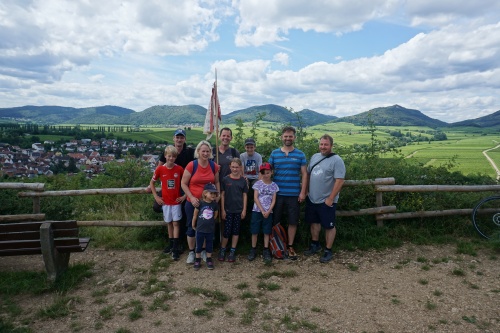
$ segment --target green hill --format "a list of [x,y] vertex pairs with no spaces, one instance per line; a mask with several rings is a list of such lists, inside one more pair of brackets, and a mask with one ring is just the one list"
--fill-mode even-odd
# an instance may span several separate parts
[[[262,121],[274,122],[286,124],[289,123],[296,126],[298,123],[297,115],[284,107],[272,104],[267,104],[269,105],[255,106],[240,110],[234,111],[222,117],[225,124],[235,123],[239,117],[244,122],[250,122],[256,119],[256,116],[260,113],[266,113]],[[298,112],[306,126],[310,126],[331,121],[337,117],[325,115],[306,109]]]
[[452,127],[476,127],[481,128],[496,127],[500,127],[500,110],[490,115],[489,115],[474,119],[453,123],[448,126]]
[[332,122],[345,122],[352,123],[359,126],[366,126],[371,120],[375,126],[427,126],[432,128],[445,127],[449,125],[442,121],[428,117],[418,110],[408,109],[398,105],[394,105],[392,106],[375,108],[365,112],[352,116],[343,117],[335,120]]

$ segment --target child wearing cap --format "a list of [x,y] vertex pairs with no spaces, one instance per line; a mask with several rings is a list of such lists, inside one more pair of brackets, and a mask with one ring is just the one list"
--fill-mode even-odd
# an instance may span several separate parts
[[258,171],[262,163],[262,158],[261,154],[257,153],[255,150],[256,146],[254,138],[247,138],[245,141],[245,148],[246,152],[241,154],[240,157],[242,163],[243,169],[243,176],[247,178],[249,182],[249,187],[251,188],[255,182],[259,177]]
[[207,183],[204,187],[201,200],[199,202],[199,206],[194,209],[192,224],[192,228],[196,231],[195,235],[196,241],[196,256],[194,264],[194,270],[199,270],[201,266],[201,251],[202,253],[204,242],[207,257],[206,264],[208,269],[214,269],[214,265],[212,259],[215,226],[215,222],[218,215],[218,204],[216,201],[218,191],[215,185],[211,183]]
[[272,211],[276,201],[276,194],[279,190],[278,185],[272,181],[271,177],[273,172],[270,164],[266,162],[260,166],[259,171],[261,175],[261,179],[256,181],[253,186],[254,192],[254,203],[252,211],[251,225],[252,243],[252,247],[248,256],[248,260],[253,261],[257,255],[257,245],[258,235],[261,231],[264,235],[264,241],[263,258],[265,262],[270,262],[272,259],[271,253],[269,249],[269,240],[272,228]]

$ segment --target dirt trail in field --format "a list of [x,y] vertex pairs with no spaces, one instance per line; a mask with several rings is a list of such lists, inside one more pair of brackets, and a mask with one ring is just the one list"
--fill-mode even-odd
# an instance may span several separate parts
[[487,153],[488,151],[496,149],[500,147],[500,144],[492,148],[485,150],[482,152],[483,154],[492,166],[494,169],[497,175],[496,179],[499,180],[500,178],[500,171],[495,162],[489,157]]

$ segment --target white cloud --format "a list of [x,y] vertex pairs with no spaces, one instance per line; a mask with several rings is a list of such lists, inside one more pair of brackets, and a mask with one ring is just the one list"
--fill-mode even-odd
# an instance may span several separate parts
[[369,2],[360,3],[355,1],[329,0],[318,0],[314,1],[306,0],[259,0],[247,1],[234,1],[239,13],[238,23],[239,27],[235,42],[239,46],[257,46],[267,43],[286,40],[289,30],[294,29],[327,33],[340,33],[360,30],[367,20],[383,17],[393,10],[397,2],[393,0],[373,0]]
[[277,62],[284,66],[288,66],[289,60],[289,55],[286,53],[281,52],[276,54],[275,54],[273,58],[273,61]]
[[41,82],[52,82],[60,80],[64,73],[89,64],[100,57],[113,57],[123,51],[153,55],[183,55],[202,50],[212,41],[217,40],[218,36],[215,31],[220,21],[218,8],[202,0],[168,1],[153,0],[145,1],[123,1],[119,0],[99,1],[76,1],[45,0],[43,1],[3,1],[0,5],[0,74]]

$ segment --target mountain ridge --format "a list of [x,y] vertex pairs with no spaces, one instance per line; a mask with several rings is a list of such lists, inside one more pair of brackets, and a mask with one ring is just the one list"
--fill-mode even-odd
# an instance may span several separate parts
[[[145,125],[177,126],[203,125],[207,109],[198,105],[191,104],[182,106],[164,105],[156,105],[139,112],[126,108],[110,105],[80,108],[57,106],[36,106],[30,105],[8,108],[0,108],[0,121],[9,122],[30,122],[42,124],[83,124],[134,125],[138,126]],[[357,125],[365,126],[372,123],[376,126],[426,126],[435,128],[469,126],[483,128],[500,127],[500,110],[492,114],[478,118],[452,123],[447,123],[427,116],[418,110],[405,108],[397,104],[389,106],[375,108],[352,116],[340,117],[325,115],[309,109],[294,112],[287,108],[273,104],[267,104],[234,111],[222,116],[224,124],[234,124],[239,117],[244,123],[254,121],[259,114],[265,114],[262,120],[275,123],[298,125],[300,121],[305,126],[311,126],[331,122],[348,122]]]

